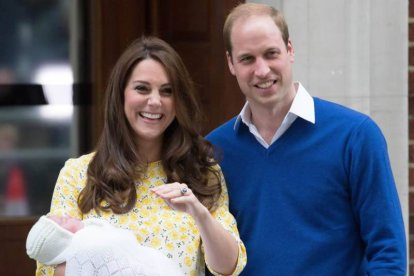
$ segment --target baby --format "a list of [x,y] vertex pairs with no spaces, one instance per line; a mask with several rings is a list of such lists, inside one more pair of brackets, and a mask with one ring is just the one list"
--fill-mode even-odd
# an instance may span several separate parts
[[27,254],[31,258],[48,265],[57,265],[66,262],[65,276],[86,275],[126,275],[130,276],[145,275],[159,276],[164,275],[183,275],[178,265],[164,255],[158,250],[140,245],[131,231],[114,227],[102,219],[93,219],[81,220],[66,216],[42,216],[31,229],[28,235],[26,243]]

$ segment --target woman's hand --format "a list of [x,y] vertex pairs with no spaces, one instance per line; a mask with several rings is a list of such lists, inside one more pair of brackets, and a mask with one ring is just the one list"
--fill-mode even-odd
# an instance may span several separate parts
[[177,210],[188,213],[196,220],[202,216],[208,211],[206,207],[200,203],[200,202],[187,185],[183,183],[174,182],[174,183],[167,184],[150,189],[158,196],[164,200],[172,209]]
[[55,267],[54,273],[54,276],[64,276],[65,274],[66,263],[63,263],[58,265]]

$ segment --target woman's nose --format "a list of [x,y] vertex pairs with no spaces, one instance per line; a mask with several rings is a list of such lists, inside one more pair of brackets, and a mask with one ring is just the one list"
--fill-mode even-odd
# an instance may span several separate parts
[[160,96],[158,92],[152,92],[149,96],[148,103],[151,107],[152,106],[156,107],[161,106],[161,100]]

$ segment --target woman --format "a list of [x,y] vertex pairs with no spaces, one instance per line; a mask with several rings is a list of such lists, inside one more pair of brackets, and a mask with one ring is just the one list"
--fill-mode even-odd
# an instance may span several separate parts
[[[178,54],[165,42],[153,37],[143,37],[130,45],[118,60],[111,74],[106,93],[105,122],[101,138],[94,153],[68,160],[60,174],[54,191],[50,215],[67,215],[81,219],[92,218],[102,218],[119,227],[133,230],[140,244],[158,249],[178,264],[185,275],[204,275],[205,264],[215,274],[240,274],[246,263],[246,250],[239,237],[235,220],[228,210],[228,195],[221,170],[213,158],[213,147],[201,137],[198,127],[200,116],[193,86],[187,70]],[[40,264],[37,270],[38,275],[53,275],[54,269]],[[56,267],[56,275],[64,270],[64,264]]]

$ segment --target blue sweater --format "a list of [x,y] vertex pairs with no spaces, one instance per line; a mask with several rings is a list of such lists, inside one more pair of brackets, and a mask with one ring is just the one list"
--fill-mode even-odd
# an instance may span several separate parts
[[385,139],[377,125],[367,116],[336,104],[314,98],[316,124],[298,118],[284,134],[267,149],[260,145],[244,124],[240,122],[234,130],[235,117],[206,136],[217,148],[222,157],[220,164],[226,179],[230,198],[230,210],[237,219],[240,235],[246,246],[248,261],[242,275],[394,275],[405,275],[406,265],[406,252],[404,228],[399,200],[390,166]]

